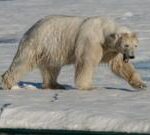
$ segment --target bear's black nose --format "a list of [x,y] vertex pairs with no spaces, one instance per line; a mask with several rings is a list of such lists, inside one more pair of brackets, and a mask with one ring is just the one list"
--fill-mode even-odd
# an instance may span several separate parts
[[128,58],[133,59],[135,58],[135,56],[131,56]]

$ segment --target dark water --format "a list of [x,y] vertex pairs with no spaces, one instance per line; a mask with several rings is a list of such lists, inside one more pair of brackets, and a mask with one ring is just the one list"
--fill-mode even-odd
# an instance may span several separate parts
[[150,70],[150,61],[141,61],[143,62],[139,62],[135,63],[136,68],[142,70]]
[[146,75],[143,75],[143,79],[146,81],[150,81],[150,61],[141,61],[143,62],[139,62],[135,63],[135,65],[136,69],[146,72],[146,74],[144,73]]
[[141,133],[143,134],[137,133],[132,133],[116,132],[100,132],[84,131],[79,131],[71,130],[73,131],[69,130],[71,131],[67,130],[43,130],[27,129],[0,129],[0,135],[149,135],[147,134]]

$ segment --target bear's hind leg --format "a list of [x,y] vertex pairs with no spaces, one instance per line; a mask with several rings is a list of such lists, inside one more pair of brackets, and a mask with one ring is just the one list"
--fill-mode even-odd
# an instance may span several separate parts
[[21,58],[22,57],[15,57],[10,67],[9,68],[1,77],[2,88],[5,89],[11,89],[19,80],[22,76],[33,69],[33,67],[34,63],[30,61],[29,62],[26,57],[26,60]]
[[43,88],[46,89],[65,89],[65,87],[57,82],[57,78],[59,74],[61,68],[60,67],[56,67],[48,66],[46,68],[45,64],[44,66],[40,66],[40,70],[43,78]]

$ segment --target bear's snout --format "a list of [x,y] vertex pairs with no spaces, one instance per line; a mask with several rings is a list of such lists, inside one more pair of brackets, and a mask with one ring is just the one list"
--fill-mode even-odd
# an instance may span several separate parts
[[133,59],[136,57],[133,55],[128,58]]
[[130,59],[134,59],[135,57],[133,49],[132,51],[128,51],[128,53],[127,54]]

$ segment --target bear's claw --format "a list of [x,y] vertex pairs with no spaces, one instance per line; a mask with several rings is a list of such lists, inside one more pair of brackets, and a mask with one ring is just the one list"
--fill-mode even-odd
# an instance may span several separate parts
[[148,88],[147,87],[146,83],[142,83],[140,86],[141,90],[142,89]]
[[146,83],[142,82],[137,84],[132,84],[133,87],[140,90],[145,90],[147,87]]

